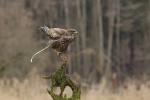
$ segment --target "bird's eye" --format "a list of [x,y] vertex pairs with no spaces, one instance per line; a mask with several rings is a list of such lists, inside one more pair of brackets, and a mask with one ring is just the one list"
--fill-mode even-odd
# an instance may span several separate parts
[[79,32],[74,29],[68,29],[68,33],[69,32],[73,34],[79,34],[77,33]]

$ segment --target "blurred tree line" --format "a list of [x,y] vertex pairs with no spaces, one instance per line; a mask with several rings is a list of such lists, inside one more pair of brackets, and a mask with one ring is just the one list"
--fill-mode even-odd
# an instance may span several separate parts
[[47,25],[50,27],[71,28],[74,28],[78,30],[80,34],[79,38],[73,44],[69,49],[70,54],[71,58],[68,68],[68,73],[75,75],[79,75],[82,79],[90,83],[94,82],[98,82],[103,77],[110,79],[115,73],[119,79],[134,78],[138,79],[149,78],[150,72],[150,66],[149,68],[150,60],[150,46],[149,42],[150,36],[150,0],[0,0],[0,47],[1,45],[0,54],[0,68],[3,73],[1,72],[0,77],[17,77],[21,78],[25,77],[27,73],[35,67],[40,71],[51,72],[56,69],[57,57],[52,53],[53,51],[49,49],[49,51],[45,53],[40,54],[35,60],[33,64],[29,63],[31,55],[45,46],[47,39],[45,35],[41,33],[38,29],[40,26]]

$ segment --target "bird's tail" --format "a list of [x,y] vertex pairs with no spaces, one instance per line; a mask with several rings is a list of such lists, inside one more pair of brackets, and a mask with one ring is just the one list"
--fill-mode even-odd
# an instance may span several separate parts
[[30,61],[31,61],[32,64],[33,59],[36,55],[49,48],[50,46],[50,45],[49,43],[46,47],[41,50],[37,52],[32,56]]

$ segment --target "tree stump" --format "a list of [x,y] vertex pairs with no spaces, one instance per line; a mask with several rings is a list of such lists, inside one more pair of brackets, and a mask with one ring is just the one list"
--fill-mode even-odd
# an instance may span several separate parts
[[[54,73],[49,76],[42,77],[46,79],[50,79],[51,80],[51,84],[50,91],[48,88],[47,91],[51,96],[53,99],[54,100],[80,100],[81,91],[79,86],[73,82],[70,78],[66,73],[65,71],[66,65],[67,64],[62,64]],[[66,86],[69,86],[72,90],[73,93],[71,97],[69,98],[68,98],[65,96],[63,96],[63,92],[64,92]],[[61,91],[59,95],[57,95],[54,93],[54,89],[57,87],[61,87],[60,88]]]

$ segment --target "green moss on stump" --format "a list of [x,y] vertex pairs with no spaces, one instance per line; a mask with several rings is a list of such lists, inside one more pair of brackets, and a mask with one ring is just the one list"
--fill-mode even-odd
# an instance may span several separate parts
[[[53,99],[54,100],[80,100],[81,91],[79,86],[78,86],[71,80],[69,76],[68,77],[65,71],[66,65],[67,64],[62,64],[59,69],[57,69],[54,73],[49,76],[43,77],[46,79],[51,79],[51,89],[49,90],[47,90],[49,94],[50,94]],[[63,96],[63,93],[66,86],[68,86],[72,89],[73,93],[71,97],[69,98],[68,98],[65,96]],[[54,93],[54,89],[57,87],[61,87],[60,88],[61,91],[59,95],[57,95]]]

